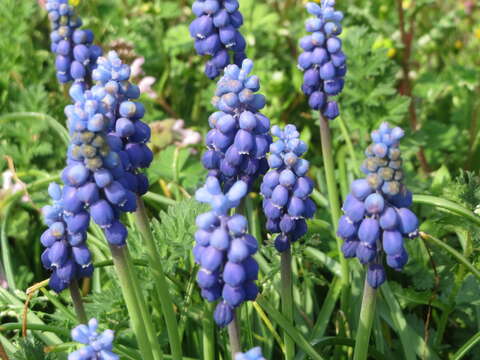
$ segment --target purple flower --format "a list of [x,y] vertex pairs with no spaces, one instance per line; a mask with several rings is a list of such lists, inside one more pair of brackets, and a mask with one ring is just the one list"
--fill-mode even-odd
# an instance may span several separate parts
[[212,79],[216,78],[227,65],[231,63],[233,56],[233,63],[239,66],[246,57],[245,53],[246,41],[238,30],[243,23],[243,17],[239,10],[239,2],[236,0],[196,0],[192,6],[193,13],[198,17],[190,24],[189,30],[192,38],[195,39],[195,49],[199,55],[207,55],[211,56],[205,67],[205,74]]
[[208,133],[206,139],[208,150],[202,158],[203,165],[209,170],[209,176],[215,176],[220,180],[223,189],[227,190],[238,180],[242,180],[250,187],[259,175],[264,174],[268,167],[266,156],[272,138],[268,133],[270,126],[269,119],[259,112],[265,105],[265,96],[256,93],[259,89],[258,77],[250,74],[254,64],[250,59],[245,59],[240,68],[236,65],[230,65],[226,67],[224,75],[217,83],[217,88],[213,103],[218,110],[209,117],[209,124],[211,129]]
[[203,187],[197,190],[196,195],[197,201],[210,204],[211,211],[198,216],[196,220],[197,230],[195,234],[195,246],[193,250],[196,262],[201,266],[197,276],[197,282],[201,290],[202,297],[211,302],[219,300],[214,314],[214,318],[217,324],[222,327],[227,325],[232,321],[234,309],[246,301],[254,300],[259,292],[254,282],[258,276],[258,265],[253,257],[258,248],[257,240],[247,233],[248,225],[246,218],[240,214],[229,215],[230,210],[238,206],[241,200],[247,194],[247,184],[242,181],[238,181],[231,186],[227,193],[223,193],[219,182],[217,178],[210,176]]
[[68,4],[68,0],[47,0],[46,7],[51,25],[52,31],[50,36],[51,40],[51,51],[56,54],[57,79],[61,83],[66,83],[73,80],[80,82],[90,81],[90,76],[92,71],[96,66],[96,60],[103,53],[99,46],[93,45],[94,36],[92,31],[87,29],[81,29],[82,23],[81,19],[77,17],[73,7]]
[[367,280],[372,287],[377,288],[385,281],[386,277],[381,254],[385,253],[387,266],[400,271],[409,260],[404,245],[404,238],[415,238],[418,234],[418,220],[416,216],[409,208],[413,197],[402,182],[403,174],[401,167],[402,162],[399,147],[399,141],[404,135],[403,130],[397,127],[392,128],[387,123],[383,123],[378,130],[373,131],[371,135],[372,143],[366,150],[367,157],[361,167],[367,178],[353,181],[351,185],[351,191],[342,207],[344,214],[340,219],[338,226],[338,235],[344,239],[342,250],[346,258],[357,257],[361,263],[368,265]]
[[304,37],[300,41],[300,46],[304,52],[298,57],[298,66],[304,73],[304,81],[302,86],[302,90],[309,98],[309,106],[314,110],[319,110],[327,119],[334,119],[339,115],[339,111],[337,102],[328,100],[332,96],[338,95],[342,90],[344,86],[344,77],[346,73],[346,58],[342,50],[342,42],[337,36],[341,34],[342,29],[340,24],[343,18],[343,13],[334,9],[335,4],[334,0],[323,1],[321,5],[311,2],[307,3],[306,7],[308,12],[314,16],[306,21],[306,30],[312,34]]
[[75,213],[65,212],[64,205],[64,192],[59,185],[55,183],[50,183],[48,191],[53,201],[52,205],[48,205],[43,208],[43,213],[45,221],[49,227],[41,236],[40,240],[45,249],[41,257],[43,266],[48,270],[52,271],[49,283],[49,286],[57,293],[65,289],[70,285],[71,281],[91,276],[93,272],[93,266],[91,262],[91,254],[86,244],[86,233],[90,217],[88,213],[82,209]]
[[313,182],[306,174],[309,166],[308,162],[300,157],[307,151],[307,145],[299,139],[300,134],[294,125],[287,125],[283,131],[277,126],[272,127],[272,134],[279,138],[270,145],[270,152],[269,159],[270,171],[264,176],[261,188],[261,192],[264,198],[263,209],[267,219],[267,231],[274,233],[280,233],[275,239],[275,246],[278,251],[282,252],[288,249],[291,244],[307,233],[305,218],[312,218],[317,208],[310,197],[313,187]]
[[256,347],[244,353],[237,353],[235,356],[235,360],[265,360],[265,359],[262,354],[261,348],[260,347]]
[[120,359],[119,356],[112,352],[114,336],[114,332],[111,330],[106,330],[100,334],[98,331],[98,323],[96,319],[91,319],[87,325],[82,324],[74,328],[71,332],[71,336],[73,340],[86,346],[68,355],[68,360],[116,360]]

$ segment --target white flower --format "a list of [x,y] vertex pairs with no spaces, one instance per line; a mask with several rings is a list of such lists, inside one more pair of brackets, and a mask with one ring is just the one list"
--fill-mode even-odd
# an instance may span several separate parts
[[144,73],[142,69],[142,67],[145,61],[145,58],[143,57],[138,57],[140,58],[136,58],[131,65],[131,77],[136,77],[140,76]]
[[156,78],[155,78],[151,76],[147,76],[143,78],[142,78],[138,84],[141,93],[145,93],[148,96],[153,99],[155,99],[158,97],[157,93],[150,87],[156,82]]

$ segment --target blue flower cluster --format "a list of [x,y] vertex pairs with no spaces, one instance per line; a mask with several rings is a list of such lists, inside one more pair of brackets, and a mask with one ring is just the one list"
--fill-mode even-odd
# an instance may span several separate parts
[[323,0],[321,6],[315,3],[307,3],[307,11],[316,17],[307,20],[306,25],[306,30],[313,34],[303,37],[300,41],[300,45],[304,52],[298,57],[298,66],[304,73],[304,81],[302,86],[302,90],[309,98],[309,106],[315,110],[320,110],[323,115],[329,119],[334,119],[339,115],[339,111],[337,102],[329,99],[330,96],[338,95],[342,90],[344,86],[344,77],[347,71],[345,54],[341,51],[342,43],[338,36],[342,30],[340,23],[343,18],[342,12],[334,10],[335,0]]
[[74,105],[69,105],[64,109],[68,118],[67,123],[71,138],[67,156],[67,166],[62,173],[62,182],[72,188],[72,201],[76,201],[81,206],[88,210],[93,220],[104,229],[107,240],[112,244],[119,246],[124,245],[127,234],[126,228],[119,220],[121,212],[131,212],[136,210],[136,194],[131,190],[130,182],[119,154],[111,145],[112,141],[107,137],[109,126],[109,120],[106,114],[107,110],[104,104],[105,99],[94,89],[82,92],[75,88],[78,84],[74,84],[71,89],[71,93],[76,101]]
[[270,145],[270,154],[268,161],[271,169],[264,177],[260,189],[263,196],[263,209],[267,219],[266,229],[269,233],[279,233],[275,240],[275,247],[280,253],[290,248],[291,244],[307,233],[307,225],[305,219],[313,217],[316,207],[310,195],[313,190],[313,181],[307,176],[309,161],[300,158],[307,150],[307,145],[299,139],[299,133],[294,125],[287,125],[283,131],[277,126],[272,126],[272,134],[279,138]]
[[[98,67],[93,70],[91,78],[96,84],[89,89],[87,83],[79,81],[74,82],[70,89],[70,95],[75,104],[66,106],[67,124],[71,139],[67,155],[67,165],[60,176],[65,185],[60,199],[54,198],[62,203],[66,224],[72,223],[86,232],[90,217],[103,229],[110,244],[117,246],[124,246],[127,236],[127,230],[120,220],[121,212],[132,212],[136,210],[136,195],[143,195],[148,189],[148,180],[144,174],[139,173],[139,169],[148,167],[153,158],[153,154],[146,144],[150,138],[150,127],[140,120],[144,114],[143,104],[133,101],[140,96],[139,88],[128,81],[130,74],[130,67],[122,63],[115,52],[111,52],[105,57],[98,57]],[[65,281],[58,287],[55,271],[51,280],[52,289],[62,290],[69,284]],[[69,234],[74,233],[67,228]],[[83,240],[87,237],[84,233]]]
[[98,333],[98,323],[96,319],[91,319],[87,325],[82,324],[74,328],[71,333],[71,336],[73,340],[82,344],[86,345],[86,346],[68,355],[68,360],[120,360],[119,356],[112,352],[114,336],[114,332],[111,330],[106,330],[102,333]]
[[195,49],[199,55],[209,55],[213,57],[205,65],[205,74],[212,79],[216,78],[221,72],[231,61],[231,53],[233,53],[233,62],[239,66],[246,57],[245,53],[246,41],[238,30],[243,23],[243,15],[238,11],[239,5],[238,0],[198,0],[193,3],[192,10],[197,17],[190,25],[190,34],[195,40]]
[[233,64],[226,67],[224,76],[220,79],[217,85],[216,95],[212,102],[218,110],[209,117],[209,124],[211,128],[207,135],[206,140],[208,150],[202,158],[203,165],[209,170],[209,175],[217,177],[227,191],[238,179],[244,181],[249,187],[259,175],[264,174],[268,168],[266,157],[271,140],[269,133],[270,120],[259,112],[265,105],[265,97],[261,94],[256,94],[260,87],[258,77],[250,74],[254,63],[248,59],[244,59],[241,68]]
[[257,278],[259,267],[253,256],[258,248],[257,240],[252,236],[247,234],[248,226],[246,218],[238,214],[230,216],[228,212],[238,206],[241,200],[247,194],[247,184],[242,181],[236,182],[225,195],[218,180],[214,177],[208,177],[205,185],[196,192],[196,199],[200,202],[209,203],[212,210],[197,217],[196,222],[198,229],[195,234],[195,246],[193,250],[195,261],[201,266],[197,276],[197,282],[201,289],[202,297],[211,302],[223,298],[217,305],[214,314],[214,319],[219,326],[226,326],[232,321],[234,314],[234,309],[246,301],[253,301],[258,293],[258,289],[254,282]]
[[259,347],[255,347],[245,353],[237,353],[235,356],[235,360],[265,360],[265,359],[262,354],[261,348]]
[[351,192],[347,197],[342,208],[345,215],[340,218],[338,228],[338,235],[345,240],[342,248],[345,258],[357,257],[362,264],[368,264],[367,280],[373,288],[379,287],[386,279],[385,270],[382,265],[382,249],[386,256],[387,266],[400,271],[408,261],[408,255],[404,247],[404,238],[415,238],[418,234],[418,220],[416,216],[409,208],[412,203],[412,195],[402,183],[403,176],[401,154],[399,147],[399,141],[404,135],[403,130],[398,127],[391,128],[387,123],[383,123],[378,130],[372,132],[371,136],[373,143],[367,148],[366,153],[367,158],[362,166],[362,171],[366,174],[366,178],[353,181],[351,185]]
[[53,200],[53,204],[44,207],[43,212],[46,224],[50,227],[41,235],[41,243],[46,248],[42,254],[41,258],[43,266],[48,270],[52,271],[49,284],[54,291],[59,292],[67,288],[72,280],[91,276],[93,272],[93,266],[91,262],[91,254],[86,244],[86,234],[90,218],[89,214],[83,208],[82,204],[76,201],[71,201],[75,191],[72,187],[66,186],[62,189],[57,183],[51,183],[48,190],[49,194]]
[[135,100],[139,98],[140,92],[139,87],[128,81],[130,77],[130,67],[122,62],[115,51],[110,51],[106,57],[98,58],[98,67],[92,72],[92,77],[96,84],[91,91],[103,102],[106,111],[105,115],[109,120],[108,134],[107,138],[110,148],[118,154],[125,170],[124,179],[126,187],[139,195],[146,194],[149,185],[147,177],[138,170],[148,168],[153,159],[153,154],[147,144],[151,136],[151,128],[141,120],[146,112],[143,104]]
[[73,7],[68,4],[68,0],[48,0],[46,4],[46,8],[49,14],[52,30],[50,37],[52,42],[51,47],[52,52],[56,54],[56,60],[57,78],[60,83],[66,83],[72,80],[79,81],[86,81],[96,65],[97,58],[102,55],[102,50],[99,46],[93,45],[94,36],[92,31],[87,29],[85,30],[80,29],[82,22],[80,18],[76,17]]

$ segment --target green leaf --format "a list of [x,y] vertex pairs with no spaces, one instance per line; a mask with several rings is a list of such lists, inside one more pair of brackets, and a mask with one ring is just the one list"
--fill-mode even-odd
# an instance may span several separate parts
[[425,343],[422,337],[415,332],[408,323],[397,300],[395,298],[390,288],[388,283],[384,283],[381,287],[381,292],[385,301],[388,306],[389,311],[395,330],[400,338],[405,356],[405,359],[410,360],[416,360],[416,353],[420,358],[425,357],[434,360],[440,360],[438,356]]
[[275,322],[282,327],[295,342],[299,347],[303,349],[309,356],[315,360],[320,360],[324,358],[315,351],[315,350],[303,336],[295,327],[291,325],[289,321],[279,312],[273,307],[269,303],[263,296],[259,296],[256,301]]

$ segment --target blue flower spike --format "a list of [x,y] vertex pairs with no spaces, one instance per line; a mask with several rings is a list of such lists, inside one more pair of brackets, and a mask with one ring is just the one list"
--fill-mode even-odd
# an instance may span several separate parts
[[216,93],[212,101],[213,104],[218,110],[209,117],[209,124],[211,129],[206,136],[207,150],[201,159],[205,168],[209,170],[209,176],[214,176],[218,178],[224,190],[228,190],[237,180],[242,180],[250,187],[257,178],[265,173],[268,168],[266,157],[271,140],[269,133],[270,120],[259,112],[265,105],[265,98],[262,94],[256,93],[260,87],[258,77],[250,74],[253,68],[253,62],[246,58],[240,67],[236,65],[229,65],[225,70],[224,76],[218,81]]
[[201,290],[202,297],[210,303],[219,300],[214,313],[214,320],[221,327],[228,325],[233,319],[234,309],[246,301],[254,301],[258,293],[258,289],[254,281],[257,280],[259,267],[253,256],[259,247],[255,238],[248,234],[248,224],[246,218],[240,214],[229,215],[230,211],[238,206],[247,193],[247,184],[240,180],[233,184],[225,194],[222,192],[219,180],[215,177],[210,176],[203,187],[197,190],[196,195],[197,201],[210,204],[211,211],[198,216],[196,220],[197,230],[195,234],[195,246],[193,250],[195,261],[201,266],[197,276],[197,282]]
[[119,356],[112,352],[114,336],[114,332],[111,330],[106,330],[100,334],[98,331],[98,321],[94,318],[89,321],[87,325],[82,324],[74,328],[71,333],[71,336],[73,340],[86,346],[68,355],[68,360],[120,360]]
[[307,233],[306,219],[313,217],[316,211],[316,207],[310,196],[313,190],[313,182],[307,175],[309,165],[308,161],[301,158],[307,150],[307,145],[299,138],[300,134],[294,125],[286,125],[283,131],[277,126],[273,126],[271,132],[278,139],[270,145],[270,154],[268,158],[270,170],[264,177],[260,189],[263,199],[263,210],[267,219],[266,227],[268,232],[276,234],[275,247],[280,253],[289,249],[291,244]]
[[235,360],[267,360],[263,357],[262,352],[260,347],[256,347],[244,353],[237,353],[235,356]]
[[239,10],[239,4],[238,0],[196,0],[193,4],[192,9],[197,18],[191,23],[189,28],[191,36],[195,41],[195,50],[200,55],[211,56],[210,60],[206,63],[205,70],[205,74],[211,79],[216,78],[228,64],[233,63],[239,66],[246,57],[245,52],[246,42],[238,29],[243,25],[243,17]]
[[304,73],[304,78],[302,90],[309,98],[308,102],[310,107],[314,110],[319,110],[327,119],[334,119],[340,114],[337,102],[330,97],[336,96],[343,90],[344,84],[344,78],[347,70],[346,57],[342,50],[342,42],[338,37],[342,31],[341,22],[343,18],[343,13],[339,11],[335,10],[335,0],[324,0],[321,5],[311,2],[307,3],[306,8],[309,13],[314,16],[306,21],[306,30],[311,34],[304,37],[300,40],[300,46],[303,50],[298,59],[298,66]]
[[88,29],[81,29],[82,23],[81,19],[76,16],[74,9],[68,2],[68,0],[47,0],[46,7],[51,25],[52,31],[50,35],[51,43],[51,51],[56,54],[56,59],[55,63],[57,72],[57,78],[60,83],[66,83],[70,81],[83,82],[89,80],[89,76],[96,65],[96,60],[102,55],[102,51],[100,47],[93,44],[94,36],[92,31]]
[[377,288],[386,281],[386,275],[382,260],[385,254],[387,266],[400,271],[408,261],[408,255],[404,246],[404,239],[418,236],[418,220],[415,214],[409,209],[412,203],[412,194],[402,182],[403,178],[401,153],[399,147],[399,142],[404,135],[403,129],[396,127],[392,127],[387,123],[383,123],[378,130],[373,131],[371,135],[372,143],[365,152],[367,157],[361,168],[367,177],[353,181],[350,188],[351,192],[347,197],[342,208],[344,215],[340,218],[338,228],[338,235],[344,239],[342,250],[346,258],[357,257],[362,264],[367,265],[367,281],[373,288]]
[[[72,281],[92,276],[93,271],[92,258],[91,254],[86,244],[87,230],[90,219],[89,213],[84,210],[79,201],[70,199],[71,188],[66,185],[63,189],[56,183],[49,184],[48,192],[52,199],[52,204],[45,206],[42,210],[45,221],[49,228],[42,234],[40,240],[45,249],[41,256],[41,260],[45,269],[52,271],[50,278],[49,285],[55,292],[59,293],[68,287]],[[68,212],[65,207],[65,202],[67,205]],[[63,195],[67,192],[67,196]]]

